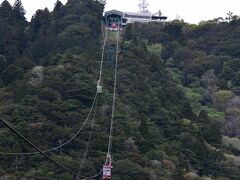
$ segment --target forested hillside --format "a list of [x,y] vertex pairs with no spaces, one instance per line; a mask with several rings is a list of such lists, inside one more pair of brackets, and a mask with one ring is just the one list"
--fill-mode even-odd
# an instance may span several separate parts
[[[148,50],[155,53],[159,54],[168,72],[175,83],[184,93],[187,100],[190,103],[194,113],[206,117],[207,121],[200,121],[203,136],[205,141],[226,159],[222,161],[216,158],[216,163],[222,167],[215,172],[208,173],[216,177],[222,176],[228,179],[239,179],[239,161],[240,145],[239,134],[240,130],[239,111],[240,106],[239,79],[240,56],[239,52],[240,44],[239,45],[240,37],[240,18],[237,16],[233,16],[230,21],[220,22],[216,19],[210,21],[202,22],[198,25],[193,25],[177,20],[161,26],[157,23],[147,24],[137,24],[127,27],[124,35],[126,40],[139,39],[146,44]],[[227,172],[230,174],[225,174]]]
[[[195,179],[238,179],[240,175],[239,161],[240,149],[240,99],[239,85],[240,55],[238,50],[240,46],[240,20],[236,17],[229,22],[221,22],[211,21],[202,23],[198,25],[190,25],[181,21],[174,21],[164,25],[160,23],[140,24],[131,25],[121,32],[119,59],[116,112],[114,127],[113,152],[113,180],[122,180]],[[37,11],[30,22],[26,21],[24,8],[19,0],[12,7],[6,0],[0,5],[0,116],[7,121],[17,130],[42,150],[49,149],[67,141],[77,132],[84,122],[91,107],[94,98],[101,57],[102,41],[101,22],[104,6],[96,1],[70,0],[64,6],[58,0],[52,12],[47,9]],[[75,179],[72,175],[58,167],[39,154],[26,155],[22,154],[3,154],[16,152],[23,153],[35,152],[35,150],[14,134],[4,125],[0,123],[0,178],[19,179]],[[110,122],[114,77],[115,42],[113,37],[108,43],[103,66],[103,93],[99,98],[92,140],[86,160],[81,170],[81,176],[91,176],[97,174],[102,167],[107,151],[109,127]],[[67,145],[47,153],[52,159],[74,172],[78,172],[91,132],[91,121],[89,121],[83,131]],[[100,174],[96,179],[102,179]]]

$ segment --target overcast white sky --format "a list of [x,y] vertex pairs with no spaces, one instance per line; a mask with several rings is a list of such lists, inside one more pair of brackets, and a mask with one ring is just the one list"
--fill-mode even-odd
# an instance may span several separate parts
[[[207,20],[219,17],[226,17],[226,13],[230,11],[237,15],[240,15],[240,0],[148,0],[149,5],[148,9],[152,12],[157,12],[160,8],[164,16],[165,15],[168,16],[170,20],[174,19],[178,16],[185,21],[191,23],[197,23],[202,20]],[[57,0],[21,0],[27,12],[27,17],[29,21],[34,13],[38,9],[42,9],[48,7],[51,11],[56,1]],[[107,0],[106,10],[116,9],[124,11],[132,11],[134,12],[138,10],[138,4],[139,0]],[[15,0],[9,0],[12,5]],[[60,0],[64,3],[68,0]],[[1,3],[4,0],[0,0]]]

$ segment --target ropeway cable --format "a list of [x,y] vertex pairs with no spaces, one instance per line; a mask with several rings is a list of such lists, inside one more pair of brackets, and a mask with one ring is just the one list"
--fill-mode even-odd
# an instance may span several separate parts
[[118,30],[117,40],[116,51],[115,69],[114,82],[114,88],[112,104],[112,111],[111,120],[109,136],[108,149],[108,155],[112,154],[111,153],[113,137],[114,122],[115,110],[116,98],[117,82],[118,66],[118,60],[119,48],[120,34],[120,30]]
[[[108,152],[107,155],[109,155],[111,153],[112,145],[113,132],[114,126],[114,122],[115,108],[116,98],[117,82],[118,63],[119,46],[120,36],[120,30],[118,30],[117,40],[116,49],[116,55],[115,68],[114,83],[114,87],[112,108],[111,122],[109,136],[108,148]],[[101,170],[95,175],[87,177],[83,176],[80,178],[87,179],[93,179],[98,177],[103,171],[102,167]],[[108,160],[107,157],[104,163],[105,165],[108,161]]]
[[[92,179],[98,177],[103,171],[102,167],[101,170],[96,174],[95,175],[86,177],[87,176],[83,176],[80,178],[87,179]],[[107,162],[107,158],[104,162],[105,165]]]
[[[27,153],[10,153],[0,152],[0,154],[9,155],[26,155],[41,154],[47,158],[49,160],[61,168],[75,176],[76,176],[77,180],[79,178],[79,174],[74,172],[63,166],[51,158],[47,155],[44,153],[56,150],[64,146],[69,143],[74,139],[76,138],[76,137],[82,130],[88,121],[91,114],[93,110],[94,105],[95,107],[96,100],[98,100],[98,93],[96,92],[92,106],[86,119],[82,126],[75,135],[66,142],[59,146],[43,151],[42,151],[32,143],[25,138],[25,137],[20,134],[12,127],[6,122],[2,119],[0,118],[1,121],[7,126],[8,126],[11,131],[12,131],[29,144],[37,150],[37,152]],[[108,149],[108,155],[111,151],[112,141],[112,137],[114,121],[115,105],[116,95],[117,75],[118,55],[120,32],[119,30],[118,33],[117,45],[116,56],[115,72],[114,85],[113,104],[112,111],[111,124],[110,131]],[[99,80],[101,80],[102,76],[103,61],[105,48],[106,44],[107,36],[107,30],[106,30],[104,43],[103,48],[103,54],[101,62],[100,73]],[[101,171],[97,174],[93,176],[87,177],[82,177],[86,179],[91,179],[95,178],[101,174],[103,170],[101,168]],[[107,160],[106,158],[105,165]]]
[[92,119],[90,132],[89,135],[89,136],[85,150],[80,164],[78,173],[79,177],[80,175],[85,163],[89,150],[92,139],[93,133],[95,122],[96,115],[97,111],[98,103],[98,98],[99,98],[97,95],[97,100],[95,104],[94,113],[94,115]]
[[[88,121],[91,114],[93,110],[93,108],[95,104],[98,93],[96,92],[91,108],[88,115],[83,124],[77,132],[77,133],[72,136],[69,140],[62,144],[58,146],[42,151],[45,153],[57,150],[61,148],[69,143],[78,136],[78,135],[83,129]],[[106,28],[105,34],[104,41],[102,49],[101,63],[100,68],[99,79],[101,82],[103,69],[104,56],[105,48],[107,40],[108,31]],[[15,152],[0,152],[0,154],[5,155],[31,155],[38,154],[40,153],[36,151],[36,152],[23,153]]]
[[102,167],[100,171],[98,171],[100,172],[95,175],[87,177],[81,177],[84,179],[93,179],[98,177],[103,171]]
[[99,75],[99,79],[101,82],[102,78],[103,68],[104,56],[106,44],[108,35],[108,28],[107,30],[106,28],[105,33],[104,41],[102,49],[101,62]]
[[[85,162],[89,149],[89,147],[91,142],[92,136],[95,120],[95,116],[94,116],[92,120],[91,129],[88,141],[85,152],[84,153],[83,158],[80,165],[78,174],[77,179],[77,180],[80,179],[81,169],[82,171],[83,165]],[[105,29],[105,35],[102,51],[101,62],[100,69],[99,78],[98,82],[101,83],[102,83],[102,77],[104,58],[105,49],[108,35],[108,29]],[[98,177],[102,172],[103,171],[101,167],[101,170],[95,175],[87,177],[81,176],[81,178],[88,179],[92,179]],[[97,100],[96,106],[97,108],[98,102]],[[95,110],[95,114],[96,116],[96,108]],[[106,161],[105,162],[106,164]]]
[[[108,149],[108,151],[107,156],[111,154],[112,146],[113,135],[114,123],[115,109],[116,99],[117,83],[118,64],[119,45],[120,37],[120,30],[118,30],[117,40],[116,49],[116,56],[115,67],[114,84],[113,100],[112,103],[112,111],[111,120],[109,136]],[[98,177],[103,171],[103,169],[101,169],[97,174],[92,176],[86,177],[82,176],[83,179],[93,179]],[[108,161],[108,158],[107,157],[104,163],[105,165]]]
[[[89,136],[88,143],[87,141],[86,149],[83,155],[83,157],[79,168],[78,177],[79,175],[78,179],[80,177],[81,171],[83,167],[88,154],[89,149],[92,138],[93,130],[95,122],[95,116],[94,116],[92,120],[91,126],[91,130]],[[103,83],[100,81],[102,81],[102,77],[104,58],[105,49],[108,35],[108,29],[105,29],[104,43],[103,43],[101,59],[100,67],[99,78],[99,83]],[[86,179],[94,178],[100,175],[102,171],[102,169],[99,173],[94,176],[88,177],[83,177]],[[96,116],[96,110],[98,103],[98,101],[97,101],[95,109],[95,114]]]
[[[115,71],[114,80],[114,90],[113,94],[112,109],[111,122],[110,127],[109,138],[108,147],[108,151],[107,156],[111,154],[112,146],[113,135],[114,123],[115,108],[116,100],[117,81],[118,65],[118,60],[119,48],[120,34],[120,30],[118,30],[117,40],[116,49]],[[103,169],[101,169],[98,174],[91,176],[87,177],[83,177],[81,178],[88,179],[93,179],[98,177],[103,171]],[[107,157],[104,163],[105,165],[108,161],[108,158]]]

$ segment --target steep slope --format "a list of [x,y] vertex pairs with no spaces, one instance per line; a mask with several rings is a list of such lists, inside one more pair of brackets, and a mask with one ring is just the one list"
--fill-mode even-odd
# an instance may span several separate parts
[[[197,114],[206,116],[204,121],[199,121],[203,128],[202,132],[205,140],[211,145],[217,147],[218,152],[223,151],[222,155],[225,156],[225,160],[218,163],[220,169],[203,174],[218,178],[220,176],[231,179],[237,179],[239,176],[239,147],[237,146],[239,139],[239,61],[239,56],[238,52],[239,46],[239,27],[240,23],[238,15],[234,17],[230,22],[221,22],[214,20],[200,23],[199,25],[191,25],[178,20],[162,25],[156,23],[152,23],[147,25],[141,24],[137,24],[130,26],[126,29],[125,38],[130,40],[132,37],[148,42],[148,49],[156,53],[162,57],[165,65],[178,87],[184,91],[187,100],[193,108],[193,111]],[[221,129],[222,141],[219,131]],[[206,117],[207,113],[209,117]]]
[[[57,146],[72,137],[83,123],[91,106],[95,92],[101,54],[101,18],[104,7],[96,1],[70,0],[64,7],[58,0],[52,13],[46,9],[37,11],[31,22],[25,25],[19,36],[24,33],[24,45],[15,58],[10,56],[6,49],[7,43],[1,44],[0,51],[8,60],[1,69],[0,110],[0,115],[9,122],[20,132],[43,150]],[[131,26],[123,33],[119,57],[118,81],[113,150],[113,179],[144,179],[183,179],[185,174],[195,170],[202,176],[212,174],[217,177],[222,176],[227,172],[224,162],[225,158],[222,153],[209,145],[221,146],[221,139],[218,127],[214,122],[209,124],[210,120],[206,112],[195,113],[191,107],[191,101],[185,97],[184,90],[171,75],[172,73],[166,66],[166,54],[160,53],[158,45],[151,45],[151,39],[148,44],[138,31]],[[110,41],[107,47],[110,51],[106,51],[103,75],[103,85],[104,91],[99,100],[96,120],[88,156],[81,171],[84,176],[91,176],[99,172],[106,156],[113,89],[114,73],[115,41]],[[18,178],[37,179],[73,179],[72,175],[57,167],[38,154],[36,155],[0,155],[1,175],[9,174]],[[56,151],[48,152],[49,156],[74,172],[78,171],[87,144],[91,126],[90,120],[84,130],[72,142]],[[0,133],[0,151],[7,152],[33,152],[34,150],[9,131],[6,127],[1,124]],[[183,40],[177,36],[180,25],[169,27],[164,31],[170,35],[164,45],[172,45],[175,39]],[[2,5],[0,9],[0,14],[5,12]],[[4,21],[5,16],[0,16],[0,22]],[[154,27],[146,25],[147,28],[154,30]],[[0,25],[0,33],[5,30]],[[17,28],[12,25],[9,30]],[[10,10],[12,6],[5,5]]]
[[[1,116],[8,120],[15,128],[39,147],[44,150],[59,145],[59,140],[66,141],[71,137],[82,124],[91,105],[95,90],[95,82],[97,75],[100,61],[98,57],[100,57],[101,21],[103,7],[100,3],[92,1],[75,1],[71,0],[64,6],[58,1],[53,12],[46,10],[39,10],[28,25],[24,32],[26,42],[26,48],[17,57],[10,61],[11,58],[7,52],[6,48],[6,44],[2,44],[5,49],[1,49],[2,53],[7,59],[1,72]],[[1,169],[8,174],[15,174],[21,177],[33,178],[52,179],[58,172],[55,167],[40,155],[32,156],[9,156],[3,155],[1,158]],[[53,152],[50,156],[67,166],[73,167],[73,170],[78,170],[79,157],[84,149],[85,141],[87,138],[87,129],[81,138],[72,143],[70,147],[63,147],[68,150],[62,149],[64,154],[58,157],[59,151]],[[30,152],[34,150],[9,131],[1,124],[1,151],[10,152]],[[64,171],[60,171],[60,175],[64,177]],[[13,164],[20,163],[16,168]],[[78,152],[71,150],[77,148]],[[1,26],[2,31],[6,26]],[[19,157],[22,161],[17,161]],[[7,32],[12,29],[6,29]],[[15,29],[16,27],[9,27]]]

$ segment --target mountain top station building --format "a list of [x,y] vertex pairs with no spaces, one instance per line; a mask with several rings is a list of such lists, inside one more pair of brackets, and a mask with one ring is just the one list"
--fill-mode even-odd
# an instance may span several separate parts
[[147,10],[147,5],[148,7],[147,0],[139,0],[139,11],[137,12],[124,12],[116,10],[112,10],[108,11],[105,12],[104,19],[105,25],[111,28],[115,28],[121,26],[119,27],[124,27],[128,24],[137,22],[141,23],[156,22],[164,22],[167,18],[166,16],[162,16],[160,12],[157,16],[157,14],[153,14]]
[[121,27],[125,27],[128,24],[138,22],[142,23],[153,22],[162,22],[166,20],[168,18],[165,16],[153,15],[153,14],[147,11],[148,12],[123,12],[116,10],[112,10],[110,11],[106,11],[105,14],[104,18],[105,24],[106,26],[111,27],[118,25]]

